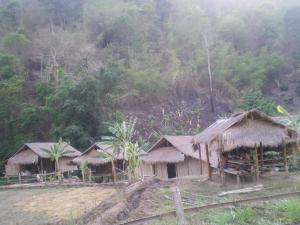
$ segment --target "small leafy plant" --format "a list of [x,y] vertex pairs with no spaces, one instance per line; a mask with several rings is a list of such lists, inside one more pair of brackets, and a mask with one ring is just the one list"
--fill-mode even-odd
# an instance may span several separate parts
[[283,222],[287,223],[299,221],[300,219],[300,198],[290,198],[292,199],[284,200],[280,201],[276,207],[276,211],[278,216],[282,221]]

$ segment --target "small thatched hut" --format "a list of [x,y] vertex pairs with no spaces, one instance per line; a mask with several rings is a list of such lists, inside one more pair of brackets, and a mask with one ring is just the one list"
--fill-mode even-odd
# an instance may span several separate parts
[[162,136],[159,141],[152,146],[146,155],[142,157],[142,163],[143,171],[146,176],[156,176],[163,179],[178,177],[194,176],[198,176],[204,173],[207,173],[207,165],[205,161],[199,160],[199,156],[198,152],[193,151],[192,140],[192,136]]
[[[36,174],[45,172],[49,173],[55,171],[55,164],[50,158],[48,154],[45,149],[49,150],[57,143],[51,142],[43,142],[41,143],[26,143],[11,157],[7,160],[7,164],[5,166],[6,176],[11,176],[18,175],[21,171],[21,173],[32,174]],[[62,146],[70,152],[60,159],[60,167],[62,172],[69,171],[76,169],[76,166],[69,164],[73,159],[81,154],[80,152],[67,143],[62,143],[66,146]]]
[[[83,162],[87,162],[89,167],[92,171],[93,174],[102,175],[107,175],[112,174],[111,159],[107,158],[108,159],[104,159],[101,155],[101,152],[106,152],[109,154],[113,154],[113,148],[109,145],[98,142],[96,142],[83,152],[80,156],[76,157],[72,162],[78,165],[79,165]],[[115,165],[116,165],[117,172],[125,169],[126,164],[124,162],[123,152],[121,150],[116,157]]]
[[282,166],[287,171],[287,155],[292,153],[291,149],[297,138],[297,132],[288,128],[282,124],[275,121],[263,113],[255,110],[233,114],[230,118],[218,120],[202,132],[193,138],[193,143],[194,149],[200,152],[208,151],[208,161],[211,167],[220,169],[222,173],[226,172],[231,174],[240,175],[244,173],[255,173],[258,179],[261,173],[269,169]]

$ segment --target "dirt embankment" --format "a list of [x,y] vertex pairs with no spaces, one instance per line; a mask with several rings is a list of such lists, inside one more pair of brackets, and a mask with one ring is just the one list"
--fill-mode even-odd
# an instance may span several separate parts
[[129,216],[130,212],[139,207],[141,202],[145,200],[145,199],[141,197],[143,193],[149,190],[155,190],[155,188],[161,185],[166,182],[156,179],[150,179],[143,182],[138,182],[131,185],[127,187],[125,191],[121,194],[117,193],[110,198],[104,201],[90,212],[83,217],[82,220],[83,224],[94,225],[106,225],[117,224],[118,222],[126,220]]

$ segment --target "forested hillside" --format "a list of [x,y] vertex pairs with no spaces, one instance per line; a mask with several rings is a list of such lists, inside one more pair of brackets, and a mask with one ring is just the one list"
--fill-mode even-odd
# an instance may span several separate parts
[[[138,131],[145,140],[152,139],[155,133],[176,133],[192,134],[205,127],[216,118],[230,113],[239,108],[246,109],[256,107],[271,115],[276,114],[275,106],[278,102],[293,112],[300,109],[300,1],[294,0],[113,0],[0,0],[0,161],[4,160],[24,142],[57,140],[59,136],[81,150],[107,133],[107,127],[110,122],[132,116],[138,117]],[[209,70],[210,63],[212,85],[210,89]],[[211,102],[215,103],[212,113]]]

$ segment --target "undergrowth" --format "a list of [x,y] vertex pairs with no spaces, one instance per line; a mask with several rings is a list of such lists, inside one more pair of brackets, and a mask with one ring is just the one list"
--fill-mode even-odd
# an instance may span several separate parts
[[286,222],[288,223],[293,222],[300,221],[300,198],[290,198],[292,199],[283,200],[278,203],[275,207],[276,212],[279,218],[282,222]]

